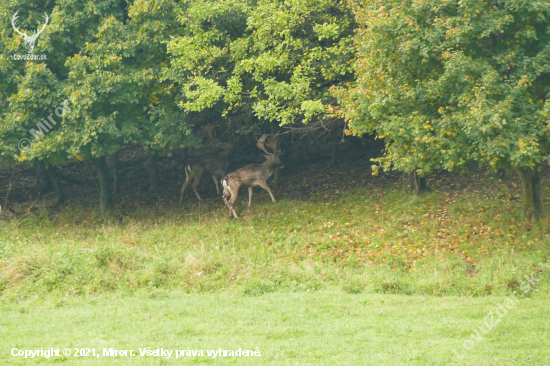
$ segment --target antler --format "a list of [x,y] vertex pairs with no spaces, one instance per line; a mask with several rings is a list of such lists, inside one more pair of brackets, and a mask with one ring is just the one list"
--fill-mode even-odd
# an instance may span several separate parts
[[266,140],[268,136],[267,134],[263,134],[257,142],[256,146],[267,154],[270,155],[274,155],[265,149],[266,141]]
[[277,146],[278,134],[271,138],[270,138],[269,142],[266,145],[271,148],[271,149],[273,152],[277,151]]
[[16,11],[12,18],[11,22],[14,30],[19,34],[26,38],[30,38],[34,36],[37,36],[44,30],[48,23],[49,19],[49,17],[45,13],[44,16],[45,22],[41,30],[33,32],[32,36],[28,36],[26,32],[23,32],[19,31],[15,24],[16,21],[18,17],[18,11]]
[[[271,156],[272,155],[282,155],[285,151],[277,150],[277,146],[278,138],[279,134],[274,135],[273,137],[268,140],[270,141],[266,143],[266,141],[269,135],[268,134],[264,134],[258,141],[256,145],[259,148],[267,154]],[[273,153],[268,152],[264,146],[268,146],[273,152]]]
[[17,19],[17,17],[18,11],[16,11],[12,18],[12,21],[11,21],[13,28],[17,33],[26,38],[28,38],[28,36],[25,31],[24,33],[18,30],[15,24],[15,22]]

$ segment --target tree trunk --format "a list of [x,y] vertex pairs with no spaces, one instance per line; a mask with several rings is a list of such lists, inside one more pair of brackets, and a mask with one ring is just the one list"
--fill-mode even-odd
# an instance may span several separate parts
[[419,176],[416,170],[411,170],[413,171],[403,173],[403,184],[404,190],[410,194],[417,194],[420,192],[424,192],[429,190],[426,180],[425,176]]
[[531,168],[521,167],[516,167],[515,169],[519,176],[522,186],[522,208],[523,216],[526,221],[531,221],[536,220],[541,217],[542,213],[541,186],[541,173],[538,167]]
[[56,194],[56,201],[55,205],[56,205],[64,201],[65,198],[63,192],[61,188],[61,185],[54,169],[54,167],[50,167],[50,168],[46,170],[48,176],[53,186],[55,194]]
[[50,180],[49,179],[44,162],[44,161],[40,160],[36,160],[34,166],[35,164],[35,171],[37,179],[37,191],[40,193],[44,193],[50,190],[51,188]]
[[38,193],[45,193],[53,189],[56,195],[56,204],[57,204],[63,201],[64,197],[59,180],[53,168],[54,167],[46,168],[44,161],[40,160],[35,160],[35,170],[37,178],[37,189]]
[[105,214],[111,207],[112,203],[110,182],[109,175],[106,162],[104,156],[97,158],[92,158],[91,162],[98,174],[100,191],[100,211]]
[[113,196],[117,196],[119,188],[118,171],[118,162],[120,150],[114,154],[113,159],[113,168],[112,166],[113,174]]
[[149,174],[150,178],[150,190],[156,193],[159,191],[159,181],[158,160],[158,156],[156,151],[152,151],[149,158],[146,162],[145,164]]

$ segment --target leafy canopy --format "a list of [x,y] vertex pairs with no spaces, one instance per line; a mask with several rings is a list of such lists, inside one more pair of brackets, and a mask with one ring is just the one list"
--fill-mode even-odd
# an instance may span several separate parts
[[374,132],[386,141],[385,155],[378,160],[382,168],[406,171],[417,169],[421,172],[428,172],[435,168],[453,169],[463,167],[471,160],[497,168],[501,166],[530,167],[548,158],[549,143],[548,116],[550,109],[550,3],[523,1],[425,0],[419,1],[373,0],[354,5],[360,28],[355,38],[358,56],[354,64],[357,78],[356,84],[348,88],[334,88],[333,92],[341,101],[351,132],[359,135]]
[[350,61],[353,56],[353,16],[343,1],[317,0],[271,1],[263,0],[253,2],[237,0],[207,2],[203,0],[194,0],[181,18],[188,34],[175,38],[167,45],[172,57],[172,68],[167,75],[181,86],[181,105],[187,112],[200,111],[222,105],[223,116],[229,113],[253,114],[259,119],[284,125],[326,118],[328,105],[335,100],[329,93],[329,87],[351,77],[352,71]]
[[[74,156],[86,159],[105,155],[118,150],[121,144],[137,144],[146,148],[163,149],[179,144],[193,143],[185,117],[177,108],[172,82],[160,79],[161,70],[169,65],[166,44],[171,37],[181,31],[175,16],[181,11],[173,1],[145,0],[133,2],[106,0],[85,3],[75,0],[51,1],[33,8],[25,0],[0,5],[0,15],[7,19],[19,8],[22,28],[33,29],[32,19],[42,19],[44,12],[50,15],[50,23],[37,41],[34,53],[47,55],[47,60],[36,62],[9,60],[8,55],[24,52],[22,38],[13,32],[11,26],[0,29],[0,75],[3,79],[0,83],[0,154],[21,161],[37,159],[54,164],[61,164]],[[56,123],[39,141],[34,140],[29,131],[51,114]],[[34,145],[30,151],[19,152],[18,141],[23,138],[31,138]],[[70,99],[62,118],[54,112],[66,99]]]

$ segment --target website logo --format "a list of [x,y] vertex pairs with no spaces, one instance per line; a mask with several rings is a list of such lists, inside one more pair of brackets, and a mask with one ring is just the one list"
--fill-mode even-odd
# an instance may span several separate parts
[[[23,39],[26,44],[26,48],[29,56],[25,57],[18,57],[18,59],[27,59],[33,51],[35,46],[35,43],[39,35],[43,32],[47,25],[49,20],[47,14],[44,14],[44,19],[45,21],[40,30],[33,31],[31,35],[28,35],[26,31],[21,31],[17,28],[16,23],[18,11],[13,16],[11,21],[14,31],[23,37]],[[16,59],[16,55],[14,55],[14,59]],[[45,55],[41,55],[45,57]]]

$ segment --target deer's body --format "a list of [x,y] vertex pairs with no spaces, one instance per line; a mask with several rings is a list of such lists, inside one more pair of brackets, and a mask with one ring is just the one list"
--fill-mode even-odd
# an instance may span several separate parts
[[198,159],[189,163],[185,168],[186,179],[182,187],[180,197],[180,203],[182,202],[185,190],[193,180],[192,188],[200,202],[202,200],[196,188],[200,182],[204,174],[207,173],[211,175],[216,186],[217,193],[220,193],[218,182],[220,178],[225,176],[227,167],[230,163],[227,161],[221,161],[213,156],[208,158]]
[[183,200],[184,192],[193,181],[192,188],[200,202],[202,200],[197,190],[197,187],[205,173],[211,175],[216,186],[217,193],[220,194],[219,183],[219,179],[225,176],[230,162],[230,157],[234,148],[232,144],[215,144],[215,140],[211,137],[211,147],[221,147],[222,151],[217,155],[197,159],[193,159],[187,162],[185,169],[186,179],[182,186],[180,197],[180,204]]
[[251,205],[253,186],[259,186],[268,192],[274,202],[276,202],[275,197],[266,183],[267,179],[274,173],[277,168],[285,166],[280,161],[277,154],[268,153],[265,149],[265,136],[260,141],[258,146],[268,154],[266,157],[268,159],[262,164],[251,164],[229,174],[222,179],[223,191],[223,198],[225,203],[229,209],[229,215],[233,214],[234,218],[238,218],[234,208],[234,204],[238,196],[240,187],[244,186],[248,187],[249,197],[248,207]]

